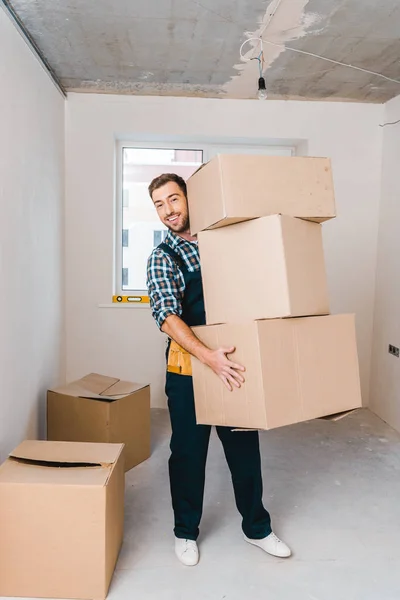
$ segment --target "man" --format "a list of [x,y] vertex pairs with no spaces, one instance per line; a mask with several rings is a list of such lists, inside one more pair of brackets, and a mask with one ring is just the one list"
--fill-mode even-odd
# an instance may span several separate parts
[[[205,315],[198,247],[196,238],[190,234],[186,182],[176,174],[164,174],[153,180],[149,187],[149,192],[160,219],[169,231],[164,242],[155,248],[148,261],[147,282],[153,315],[160,329],[168,335],[166,390],[172,428],[171,451],[169,462],[170,484],[175,523],[175,551],[178,558],[184,565],[193,566],[198,563],[199,553],[196,541],[198,536],[203,506],[206,462],[211,426],[196,425],[193,388],[190,363],[190,354],[212,369],[230,391],[244,383],[244,367],[231,361],[228,357],[235,348],[221,348],[211,349],[202,344],[192,331],[190,327],[205,324]],[[233,432],[229,427],[217,427],[217,433],[221,441],[232,478],[237,507],[242,517],[242,528],[245,540],[270,554],[280,557],[290,557],[291,551],[272,531],[269,515],[262,503],[262,480],[258,432]]]

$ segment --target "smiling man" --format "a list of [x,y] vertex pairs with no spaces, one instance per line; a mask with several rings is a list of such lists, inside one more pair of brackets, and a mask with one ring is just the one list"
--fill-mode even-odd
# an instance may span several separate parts
[[[231,361],[228,357],[235,348],[207,348],[194,334],[190,327],[206,324],[198,247],[196,238],[190,235],[186,182],[176,174],[164,174],[151,181],[149,192],[161,221],[169,230],[165,241],[155,248],[148,261],[147,282],[153,315],[160,329],[168,335],[166,389],[172,429],[169,464],[170,484],[175,523],[175,551],[179,561],[188,566],[197,565],[199,558],[197,541],[203,506],[206,463],[211,427],[196,424],[190,355],[194,356],[213,370],[229,390],[244,384],[244,367]],[[262,496],[263,488],[258,433],[254,431],[237,433],[226,427],[217,427],[217,433],[221,441],[232,478],[236,504],[242,518],[242,529],[246,541],[277,557],[289,557],[292,551],[272,532],[269,512],[263,507]]]

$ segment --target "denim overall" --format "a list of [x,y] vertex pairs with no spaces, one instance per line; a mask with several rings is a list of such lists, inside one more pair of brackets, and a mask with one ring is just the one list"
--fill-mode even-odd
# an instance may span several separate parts
[[[175,522],[174,532],[176,537],[193,540],[197,540],[203,507],[206,462],[211,429],[210,425],[197,425],[196,421],[192,377],[175,373],[166,372],[166,387],[172,430],[169,465],[170,483]],[[225,455],[231,474],[237,507],[242,517],[242,528],[245,535],[253,539],[262,539],[271,533],[270,517],[262,502],[263,489],[258,431],[233,432],[229,427],[216,426],[217,433],[222,443]],[[185,283],[185,289],[182,305],[182,320],[191,327],[206,324],[201,271],[190,271],[180,256],[168,244],[162,243],[159,247],[173,259],[182,273]]]

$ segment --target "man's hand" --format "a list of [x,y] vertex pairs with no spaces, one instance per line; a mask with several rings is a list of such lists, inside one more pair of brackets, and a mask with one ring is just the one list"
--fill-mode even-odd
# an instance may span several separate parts
[[235,347],[227,348],[222,347],[216,350],[212,350],[206,346],[198,339],[190,328],[176,315],[169,315],[162,326],[162,331],[168,335],[173,339],[183,348],[193,356],[211,368],[223,382],[229,391],[232,391],[232,386],[240,388],[242,383],[244,383],[244,378],[240,373],[246,371],[244,367],[229,360],[227,356],[235,351]]
[[217,374],[229,391],[233,390],[233,386],[240,388],[242,383],[244,383],[244,377],[240,374],[246,370],[242,365],[232,362],[227,355],[231,354],[235,351],[235,347],[227,348],[222,347],[216,350],[210,350],[204,362]]

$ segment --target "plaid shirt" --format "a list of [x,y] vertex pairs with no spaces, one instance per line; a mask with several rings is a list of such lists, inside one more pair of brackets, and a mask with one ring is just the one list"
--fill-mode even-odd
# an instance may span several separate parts
[[[156,247],[149,258],[147,268],[147,286],[152,314],[160,329],[168,316],[173,315],[182,316],[182,302],[185,289],[185,283],[183,273],[174,260],[160,248]],[[189,242],[169,231],[164,241],[169,246],[180,256],[190,272],[200,270],[199,254],[197,241]]]

